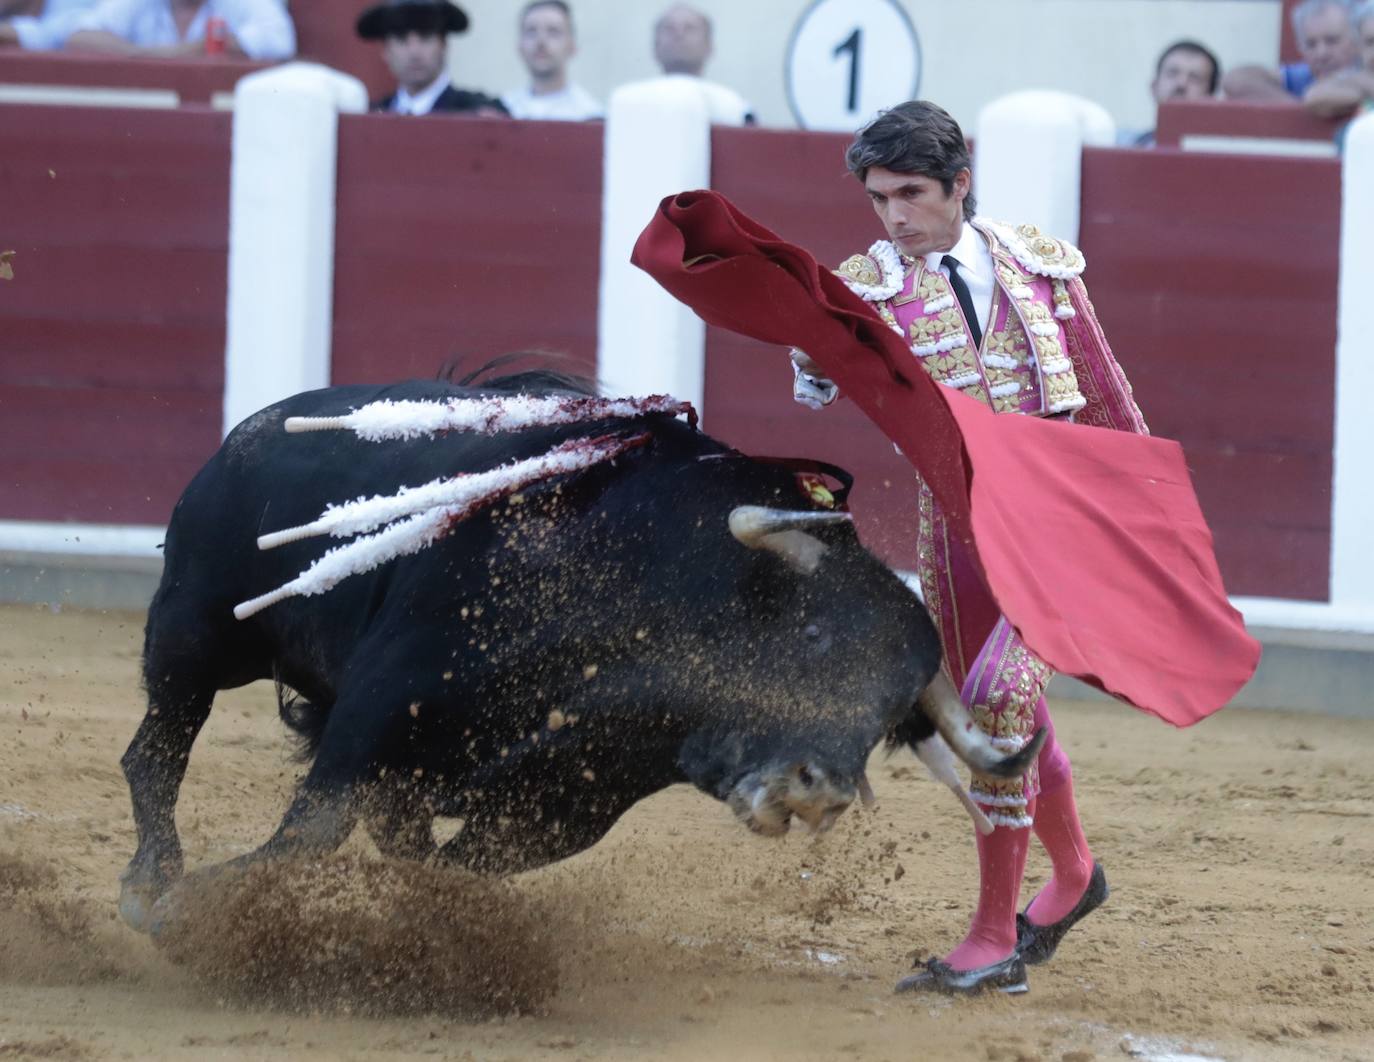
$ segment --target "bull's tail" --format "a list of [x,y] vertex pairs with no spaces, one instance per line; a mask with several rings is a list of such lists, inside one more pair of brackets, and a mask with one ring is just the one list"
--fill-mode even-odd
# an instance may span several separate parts
[[287,685],[278,676],[274,679],[280,719],[293,733],[296,745],[296,758],[304,763],[312,760],[319,746],[328,717],[327,710],[313,703]]

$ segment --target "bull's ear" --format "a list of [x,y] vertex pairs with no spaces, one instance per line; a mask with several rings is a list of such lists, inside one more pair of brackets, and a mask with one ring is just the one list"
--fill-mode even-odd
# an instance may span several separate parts
[[747,547],[766,549],[779,555],[796,571],[808,575],[815,573],[827,548],[824,543],[802,528],[825,526],[852,522],[851,514],[841,512],[777,510],[756,506],[740,506],[731,511],[728,522],[732,535]]

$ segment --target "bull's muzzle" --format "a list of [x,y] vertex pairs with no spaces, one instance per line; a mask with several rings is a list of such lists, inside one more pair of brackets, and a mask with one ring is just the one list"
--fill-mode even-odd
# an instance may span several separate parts
[[755,832],[767,836],[779,836],[788,832],[793,816],[803,822],[811,833],[822,833],[828,830],[859,795],[869,804],[873,793],[864,776],[853,782],[843,779],[812,763],[796,763],[789,766],[750,773],[740,780],[731,791],[728,802],[737,817]]

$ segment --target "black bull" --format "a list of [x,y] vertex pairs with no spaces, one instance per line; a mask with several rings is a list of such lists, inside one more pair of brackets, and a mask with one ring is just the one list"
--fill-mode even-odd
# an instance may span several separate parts
[[[730,527],[745,508],[811,509],[788,468],[747,459],[681,422],[662,415],[486,436],[452,433],[405,442],[367,443],[346,432],[286,435],[284,417],[341,414],[376,399],[439,399],[521,389],[547,380],[529,376],[489,382],[480,390],[439,383],[335,388],[294,396],[244,421],[190,483],[169,521],[162,581],[149,610],[143,662],[149,708],[122,762],[132,796],[139,848],[124,875],[120,909],[134,926],[147,926],[152,905],[183,873],[174,809],[191,748],[218,691],[273,677],[280,688],[283,719],[302,735],[313,760],[276,834],[247,859],[331,850],[363,819],[384,854],[443,859],[488,872],[538,866],[590,847],[636,801],[675,782],[691,781],[764,834],[783,832],[793,815],[823,829],[865,788],[864,762],[881,739],[917,743],[939,730],[966,762],[989,773],[1020,774],[1040,745],[1005,759],[979,738],[942,677],[936,631],[919,601],[840,522],[808,531]],[[345,580],[326,594],[283,601],[240,623],[233,606],[292,579],[324,549],[311,541],[260,552],[258,534],[311,521],[329,504],[540,454],[565,439],[627,428],[651,433],[649,445],[575,476],[542,484],[468,517],[430,548]],[[431,832],[435,815],[461,817],[462,830],[437,850]]]

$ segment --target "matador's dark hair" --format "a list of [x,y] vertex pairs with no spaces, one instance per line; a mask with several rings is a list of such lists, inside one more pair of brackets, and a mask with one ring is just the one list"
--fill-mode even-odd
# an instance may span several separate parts
[[[846,152],[845,159],[848,169],[859,181],[865,181],[869,168],[882,167],[901,173],[913,173],[939,180],[947,196],[952,192],[955,178],[962,169],[971,169],[970,155],[960,126],[944,109],[930,102],[917,100],[903,103],[885,111],[858,132]],[[971,191],[963,201],[964,218],[972,218],[976,210],[975,199]]]

